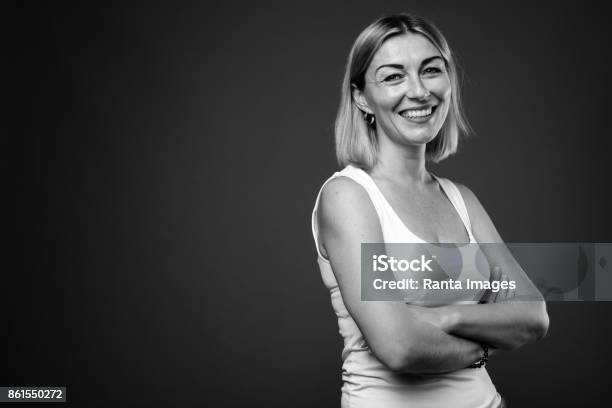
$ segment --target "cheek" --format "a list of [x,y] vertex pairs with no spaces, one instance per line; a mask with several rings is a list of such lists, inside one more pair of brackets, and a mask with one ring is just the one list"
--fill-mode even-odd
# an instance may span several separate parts
[[388,109],[392,109],[397,106],[397,104],[401,102],[404,96],[401,87],[384,87],[370,93],[369,95],[368,102],[374,110]]
[[448,76],[443,76],[445,77],[436,78],[429,81],[427,85],[429,91],[433,93],[438,97],[444,100],[450,100],[451,92],[451,85]]

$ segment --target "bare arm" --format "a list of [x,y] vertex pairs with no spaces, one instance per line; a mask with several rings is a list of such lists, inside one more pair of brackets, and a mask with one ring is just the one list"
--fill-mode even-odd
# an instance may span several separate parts
[[435,373],[452,371],[466,367],[478,360],[482,352],[478,343],[451,335],[419,317],[400,302],[369,302],[361,301],[360,290],[361,242],[383,242],[384,240],[376,212],[366,192],[354,181],[344,178],[338,178],[329,182],[323,190],[318,211],[319,233],[321,240],[322,252],[327,254],[338,282],[344,303],[366,339],[373,353],[387,366],[394,371],[416,373]]
[[467,337],[473,340],[485,343],[500,349],[516,349],[529,342],[540,339],[546,334],[548,326],[548,318],[544,302],[510,302],[504,303],[448,306],[446,312],[450,314],[449,323],[447,327],[448,332]]
[[474,235],[479,243],[497,243],[493,245],[480,245],[481,249],[493,267],[498,267],[502,272],[502,280],[512,280],[516,282],[516,288],[512,298],[502,302],[471,305],[455,305],[445,306],[431,310],[421,310],[422,316],[447,332],[503,349],[515,349],[527,343],[544,337],[548,329],[549,321],[544,299],[505,245],[487,213],[472,191],[461,184],[457,184],[466,203]]

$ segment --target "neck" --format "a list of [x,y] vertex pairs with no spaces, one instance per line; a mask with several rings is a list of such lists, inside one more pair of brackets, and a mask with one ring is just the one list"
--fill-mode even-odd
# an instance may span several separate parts
[[425,144],[413,146],[407,145],[399,146],[393,145],[385,138],[380,138],[379,149],[376,165],[371,169],[370,174],[375,177],[387,179],[404,184],[411,184],[417,186],[423,186],[431,179],[425,167],[425,152],[426,148]]

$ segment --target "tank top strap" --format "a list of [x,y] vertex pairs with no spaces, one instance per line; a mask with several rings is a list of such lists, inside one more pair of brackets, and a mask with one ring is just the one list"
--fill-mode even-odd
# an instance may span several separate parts
[[472,233],[471,224],[469,216],[465,202],[459,190],[454,183],[450,180],[446,178],[442,178],[435,175],[431,173],[433,177],[437,180],[441,187],[443,191],[451,202],[455,208],[459,215],[469,235],[471,242],[476,242],[475,238]]
[[367,193],[374,207],[377,214],[383,230],[384,232],[385,221],[389,216],[389,210],[387,206],[387,201],[386,199],[371,177],[362,169],[348,164],[339,174],[350,178],[362,186]]

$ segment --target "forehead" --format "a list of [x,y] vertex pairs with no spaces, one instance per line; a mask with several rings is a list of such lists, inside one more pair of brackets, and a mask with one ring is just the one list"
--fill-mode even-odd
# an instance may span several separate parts
[[369,68],[374,70],[381,65],[388,64],[400,64],[406,66],[419,65],[422,60],[435,56],[442,56],[438,50],[425,36],[415,33],[407,33],[392,37],[384,42],[380,49],[375,54]]

